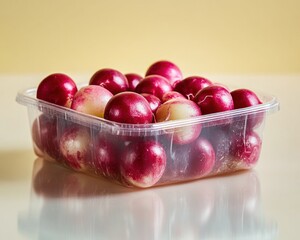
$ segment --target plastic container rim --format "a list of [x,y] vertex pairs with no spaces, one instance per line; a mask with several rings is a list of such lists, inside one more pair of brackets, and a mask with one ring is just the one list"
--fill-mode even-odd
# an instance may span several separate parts
[[273,113],[279,110],[279,103],[276,97],[272,95],[266,95],[256,91],[258,95],[263,102],[262,104],[244,108],[221,112],[198,116],[186,119],[176,120],[172,120],[164,122],[151,123],[145,124],[127,124],[115,122],[94,116],[79,112],[75,110],[61,106],[41,100],[36,98],[36,94],[37,88],[28,88],[18,92],[16,97],[16,101],[20,104],[27,106],[32,106],[36,107],[41,110],[45,108],[64,115],[64,119],[75,119],[83,123],[89,121],[89,124],[92,124],[96,126],[100,124],[104,124],[112,127],[116,127],[120,130],[141,131],[156,131],[170,129],[180,127],[184,127],[196,124],[203,124],[220,120],[235,117],[254,114],[259,113]]

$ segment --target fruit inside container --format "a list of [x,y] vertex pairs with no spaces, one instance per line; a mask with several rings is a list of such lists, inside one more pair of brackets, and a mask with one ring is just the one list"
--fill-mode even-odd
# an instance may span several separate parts
[[259,93],[243,88],[234,89],[218,84],[201,76],[188,76],[184,78],[181,70],[175,64],[168,61],[158,61],[149,67],[145,75],[133,73],[125,74],[113,69],[101,69],[93,74],[87,84],[79,85],[70,77],[65,74],[57,73],[51,74],[42,80],[37,88],[18,92],[17,101],[28,107],[29,119],[34,151],[39,156],[79,172],[99,177],[130,187],[144,188],[198,179],[253,168],[258,161],[262,148],[262,135],[267,114],[278,110],[279,104],[275,97]]

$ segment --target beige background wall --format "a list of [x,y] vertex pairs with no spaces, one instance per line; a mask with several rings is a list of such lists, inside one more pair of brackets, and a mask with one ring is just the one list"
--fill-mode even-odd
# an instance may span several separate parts
[[[294,95],[290,91],[296,91],[296,85],[300,86],[300,0],[186,0],[182,1],[172,0],[153,0],[149,1],[135,0],[112,0],[108,1],[96,0],[81,1],[77,0],[0,0],[0,80],[1,84],[0,105],[1,112],[0,125],[0,149],[31,148],[30,135],[26,113],[26,109],[15,102],[16,93],[21,89],[37,85],[42,78],[53,72],[63,72],[69,74],[78,82],[87,81],[96,70],[105,67],[115,68],[123,72],[135,72],[143,74],[151,62],[162,59],[168,59],[178,64],[185,75],[194,74],[204,75],[214,81],[218,81],[244,87],[248,86],[278,96],[282,102],[281,125],[285,125],[285,116],[291,116],[299,106],[290,104]],[[290,108],[290,113],[285,113],[285,102]],[[286,87],[288,83],[292,88]]]
[[292,74],[300,72],[300,1],[296,0],[186,0],[182,1],[172,0],[153,0],[149,1],[135,0],[112,0],[108,1],[98,0],[60,0],[0,0],[0,39],[1,46],[0,73],[65,72],[90,72],[105,66],[117,68],[123,71],[137,71],[142,72],[152,62],[161,58],[173,60],[181,66],[185,72],[201,72],[219,73]]

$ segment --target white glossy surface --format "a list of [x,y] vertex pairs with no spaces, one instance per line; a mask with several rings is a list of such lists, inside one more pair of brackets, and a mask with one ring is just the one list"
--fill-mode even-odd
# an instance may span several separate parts
[[300,111],[298,100],[300,83],[300,76],[239,77],[214,77],[219,81],[261,90],[276,95],[281,103],[281,111],[267,118],[262,153],[260,159],[254,170],[231,175],[174,185],[135,191],[48,164],[34,156],[30,144],[27,116],[23,108],[13,103],[13,99],[20,86],[12,82],[6,82],[10,90],[3,94],[11,100],[3,99],[0,103],[4,109],[4,104],[11,104],[12,113],[2,117],[0,162],[0,239],[147,239],[298,239],[298,223],[300,219],[300,156],[299,152],[300,140],[300,129],[299,125]]
[[254,239],[272,239],[277,233],[277,226],[274,219],[267,219],[262,206],[260,183],[256,171],[248,171],[232,175],[165,187],[160,187],[139,191],[132,190],[69,171],[40,159],[35,162],[33,179],[29,205],[18,217],[18,232],[32,240],[38,235],[38,239],[158,239],[231,239],[235,237],[239,239],[249,238]]

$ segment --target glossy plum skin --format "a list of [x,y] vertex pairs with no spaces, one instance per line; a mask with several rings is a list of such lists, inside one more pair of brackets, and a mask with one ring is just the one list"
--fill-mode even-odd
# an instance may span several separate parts
[[157,96],[161,101],[162,99],[162,98],[165,93],[173,90],[172,86],[170,84],[167,79],[161,76],[157,75],[150,75],[141,80],[140,82],[136,87],[135,92],[140,93],[146,93],[151,94]]
[[92,169],[95,169],[96,173],[104,176],[110,178],[118,179],[119,171],[119,167],[118,150],[112,138],[109,138],[109,135],[105,134],[102,133],[104,132],[99,132],[93,140],[94,145],[93,146],[93,156],[94,156],[90,162]]
[[135,73],[129,73],[125,74],[125,76],[127,78],[128,84],[128,91],[134,91],[139,82],[144,78],[140,75]]
[[80,171],[84,171],[87,167],[89,159],[90,159],[91,141],[90,133],[88,128],[76,124],[72,124],[65,129],[59,141],[59,149],[64,163],[71,168]]
[[145,93],[140,94],[147,100],[153,113],[155,113],[157,109],[161,104],[161,100],[157,97],[151,94]]
[[165,139],[161,138],[163,142],[167,155],[167,164],[164,176],[162,176],[166,179],[168,179],[173,178],[179,180],[189,178],[189,174],[188,170],[189,167],[192,144],[182,144],[184,145],[177,144],[175,145],[173,141],[169,136],[165,136]]
[[121,173],[125,181],[134,186],[144,188],[152,186],[159,181],[164,172],[166,165],[166,154],[164,149],[161,144],[155,141],[133,141],[126,147],[122,153],[122,160],[120,166]]
[[[32,138],[35,152],[38,156],[60,164],[70,169],[98,177],[105,177],[110,181],[129,187],[145,188],[198,179],[250,168],[257,162],[260,154],[262,142],[260,136],[266,111],[264,105],[242,110],[263,103],[255,93],[248,89],[231,89],[221,83],[217,83],[197,75],[183,76],[181,71],[174,63],[167,61],[157,61],[147,69],[145,76],[134,73],[123,74],[117,70],[109,68],[103,68],[91,75],[88,84],[78,89],[72,79],[66,75],[59,73],[52,74],[41,81],[37,90],[37,98],[71,109],[57,108],[51,104],[46,104],[42,101],[38,101],[38,109],[34,112],[35,116],[30,118]],[[221,113],[207,116],[199,116],[214,113]],[[77,114],[73,110],[85,114]]]
[[211,143],[206,139],[202,137],[199,137],[193,144],[192,150],[190,158],[190,169],[189,174],[190,178],[191,176],[196,178],[201,177],[203,177],[209,174],[212,170],[214,166],[215,162],[215,152],[213,147]]
[[77,87],[75,82],[68,76],[64,74],[60,73],[55,73],[48,76],[42,80],[38,86],[37,91],[37,98],[54,104],[66,107],[70,107],[74,96],[77,91]]
[[201,111],[199,107],[193,101],[183,98],[176,98],[168,101],[160,105],[156,112],[156,118],[158,122],[160,122],[172,120],[176,120],[189,118],[199,116],[201,115]]
[[112,98],[113,94],[111,92],[104,88],[100,86],[96,85],[91,85],[83,87],[75,94],[71,107],[71,109],[84,113],[102,118],[104,117],[104,110],[108,101]]
[[108,68],[103,68],[94,73],[89,82],[89,85],[99,85],[105,88],[110,91],[114,95],[121,92],[127,91],[129,86],[127,78],[120,72],[114,69]]
[[58,160],[59,158],[59,150],[58,152],[59,144],[59,139],[57,127],[58,125],[58,119],[54,117],[49,116],[45,114],[43,114],[34,120],[34,121],[32,125],[32,141],[33,139],[35,153],[39,156],[43,156],[45,152],[48,156],[49,156],[54,160]]
[[252,91],[248,89],[237,89],[231,92],[231,93],[234,103],[234,108],[236,109],[248,107],[257,105],[262,103],[256,94]]
[[201,108],[202,114],[207,114],[226,111],[235,109],[234,108],[234,103],[231,95],[229,91],[223,87],[219,86],[216,86],[212,85],[214,86],[209,86],[204,88],[197,93],[194,99],[194,100],[198,105]]
[[[257,105],[262,104],[262,102],[254,92],[248,89],[237,89],[231,92],[231,93],[234,103],[234,108],[237,109],[249,107]],[[260,125],[263,121],[264,117],[264,113],[256,113],[254,114],[250,114],[246,116],[243,116],[236,120],[233,124],[242,131],[243,131],[244,128],[250,129],[250,130]]]
[[227,165],[230,164],[231,159],[230,158],[230,150],[232,134],[231,130],[227,126],[227,128],[220,126],[212,126],[210,127],[206,127],[202,129],[201,136],[204,138],[208,139],[212,146],[213,146],[215,153],[215,162],[213,171],[216,173],[224,172],[228,171],[227,169]]
[[[193,117],[200,116],[201,112],[200,108],[193,101],[186,99],[180,98],[176,98],[168,101],[160,105],[155,113],[155,117],[157,122],[161,122],[173,120],[185,119]],[[201,133],[202,125],[200,124],[195,124],[191,126],[180,127],[173,129],[171,135],[170,135],[175,143],[180,144],[186,144],[190,143],[196,139]]]
[[232,143],[230,148],[230,152],[231,154],[235,159],[235,161],[241,162],[248,168],[252,166],[258,161],[260,154],[262,145],[262,141],[258,134],[256,132],[252,131],[247,131],[246,133],[239,135],[233,135]]
[[180,93],[176,91],[169,91],[171,92],[166,92],[162,97],[162,102],[165,102],[172,99],[179,98],[186,99],[185,96],[184,96]]
[[154,63],[150,66],[146,72],[146,76],[153,75],[159,75],[165,77],[169,81],[172,86],[174,86],[175,83],[182,80],[183,78],[182,72],[181,71],[178,66],[171,62],[170,61],[162,60],[163,61],[158,61]]
[[196,94],[202,89],[213,84],[211,81],[205,78],[198,76],[191,76],[184,79],[176,84],[174,90],[181,93],[182,94],[187,98],[191,100],[193,100]]
[[138,124],[142,124],[151,123],[153,119],[153,114],[149,104],[147,100],[141,95],[134,92],[123,92],[113,96],[109,101],[106,106],[104,114],[104,118],[112,121],[121,123]]

